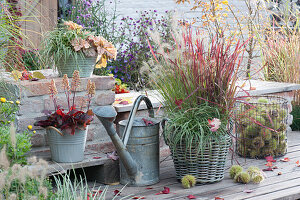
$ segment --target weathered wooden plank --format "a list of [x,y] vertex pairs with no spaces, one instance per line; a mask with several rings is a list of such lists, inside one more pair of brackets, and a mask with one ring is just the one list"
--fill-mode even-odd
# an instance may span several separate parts
[[[285,190],[274,191],[271,193],[255,197],[247,199],[250,200],[267,200],[272,199],[291,200],[300,199],[300,184],[296,185],[296,186],[284,189]],[[295,193],[295,191],[298,191],[298,193]]]

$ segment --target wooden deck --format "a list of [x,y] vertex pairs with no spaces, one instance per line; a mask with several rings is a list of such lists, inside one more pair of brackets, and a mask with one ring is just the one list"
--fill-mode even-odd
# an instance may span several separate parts
[[[267,171],[265,181],[259,184],[246,184],[248,185],[234,183],[234,181],[228,177],[228,170],[232,163],[231,156],[230,154],[227,159],[225,178],[220,182],[212,184],[202,185],[197,185],[190,189],[183,189],[180,183],[175,179],[175,170],[172,161],[170,157],[161,162],[160,173],[160,182],[152,186],[144,187],[125,187],[120,196],[120,198],[128,195],[132,195],[135,197],[143,197],[146,199],[175,199],[173,200],[188,199],[187,195],[194,195],[198,200],[211,199],[223,199],[227,200],[240,199],[261,199],[265,200],[274,199],[300,199],[300,167],[297,167],[296,161],[300,159],[300,132],[290,132],[288,135],[288,154],[284,156],[289,158],[290,162],[280,162],[281,158],[277,158],[277,162],[274,164],[279,168],[272,171]],[[248,159],[237,157],[238,161],[246,170],[248,166],[254,165],[260,167],[261,169],[266,168],[265,164],[265,160]],[[107,194],[107,199],[111,199],[111,195],[113,195],[113,191],[116,189],[120,190],[123,186],[119,185],[109,187]],[[155,195],[164,189],[164,187],[170,187],[170,194],[165,194]],[[254,190],[250,193],[246,193],[245,190]],[[95,184],[96,188],[100,186],[99,184]],[[283,175],[277,175],[280,171]],[[236,164],[236,160],[232,162]]]

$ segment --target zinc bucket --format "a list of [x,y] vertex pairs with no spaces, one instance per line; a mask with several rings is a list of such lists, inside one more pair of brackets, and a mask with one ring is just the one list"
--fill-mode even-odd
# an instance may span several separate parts
[[47,128],[49,129],[46,129],[48,143],[50,147],[51,155],[52,160],[59,163],[70,163],[79,162],[83,160],[84,158],[84,153],[86,141],[87,131],[89,129],[83,130],[76,129],[74,135],[72,135],[63,131],[59,130],[63,135],[63,136],[58,133],[57,130],[51,128]]
[[57,64],[57,68],[59,73],[60,78],[61,77],[65,74],[70,78],[72,77],[74,71],[77,70],[79,71],[79,74],[81,78],[91,77],[91,76],[93,72],[96,61],[96,57],[87,57],[77,56],[77,60],[71,57],[66,60],[66,62],[61,61]]

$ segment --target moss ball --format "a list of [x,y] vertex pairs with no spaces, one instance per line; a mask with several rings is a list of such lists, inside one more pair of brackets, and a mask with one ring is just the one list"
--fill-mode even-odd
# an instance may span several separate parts
[[181,181],[182,185],[185,189],[191,188],[191,187],[195,186],[196,182],[196,178],[192,175],[184,175],[186,176],[182,177]]
[[246,172],[241,172],[235,175],[237,176],[234,177],[234,181],[238,183],[242,183],[245,184],[249,183],[251,179],[250,180],[250,175]]
[[239,165],[233,165],[230,169],[229,173],[231,178],[233,179],[236,175],[237,174],[243,171],[243,168]]

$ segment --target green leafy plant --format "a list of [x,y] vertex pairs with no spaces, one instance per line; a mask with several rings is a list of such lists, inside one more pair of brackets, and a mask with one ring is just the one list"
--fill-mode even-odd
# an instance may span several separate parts
[[31,138],[32,134],[29,130],[25,130],[24,132],[16,134],[15,129],[13,124],[10,125],[12,126],[0,126],[0,149],[2,149],[6,146],[6,153],[11,163],[13,164],[17,163],[18,164],[26,164],[27,162],[27,155],[26,155],[31,149]]
[[16,102],[12,101],[5,100],[7,99],[3,97],[1,97],[0,100],[0,126],[4,125],[9,124],[13,121],[14,121],[16,113],[17,112],[19,108],[18,106],[20,102],[17,100]]
[[84,58],[85,56],[90,57],[98,57],[97,61],[100,66],[106,66],[107,59],[112,59],[116,57],[116,50],[113,45],[104,38],[100,36],[95,36],[95,34],[89,31],[85,31],[82,26],[75,23],[71,21],[66,21],[57,28],[50,32],[45,36],[41,53],[43,57],[47,58],[46,63],[53,63],[57,66],[60,62],[62,68],[66,63],[67,59],[71,58],[75,59],[76,64],[79,57]]

